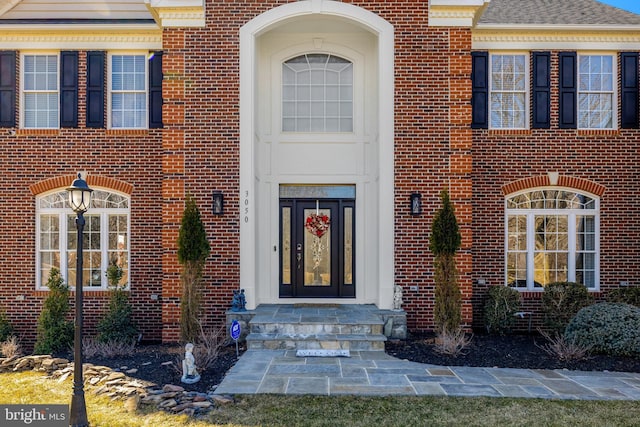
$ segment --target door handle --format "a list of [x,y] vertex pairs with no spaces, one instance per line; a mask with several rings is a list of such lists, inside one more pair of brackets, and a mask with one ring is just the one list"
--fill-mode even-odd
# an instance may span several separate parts
[[297,269],[300,270],[301,268],[301,261],[302,257],[301,253],[297,253],[296,257],[297,261]]

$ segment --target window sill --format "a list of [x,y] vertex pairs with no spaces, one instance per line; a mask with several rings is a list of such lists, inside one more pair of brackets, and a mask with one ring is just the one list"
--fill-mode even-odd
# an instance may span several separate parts
[[60,129],[33,129],[29,128],[31,129],[16,129],[16,132],[15,130],[17,136],[29,136],[50,135],[59,135],[60,131]]
[[531,135],[531,129],[489,129],[489,134],[492,135]]
[[149,129],[106,129],[106,135],[118,135],[139,136],[147,136],[149,133]]
[[576,133],[580,136],[615,136],[619,135],[619,130],[617,129],[578,129]]

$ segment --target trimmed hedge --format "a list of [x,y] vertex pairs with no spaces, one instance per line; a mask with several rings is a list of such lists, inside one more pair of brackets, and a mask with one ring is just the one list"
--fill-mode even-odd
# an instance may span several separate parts
[[581,309],[566,328],[565,339],[584,346],[590,346],[593,352],[621,356],[640,356],[640,308],[628,304],[603,302]]
[[608,302],[627,303],[635,306],[640,308],[640,287],[634,287],[617,288],[607,293],[607,297],[606,298]]

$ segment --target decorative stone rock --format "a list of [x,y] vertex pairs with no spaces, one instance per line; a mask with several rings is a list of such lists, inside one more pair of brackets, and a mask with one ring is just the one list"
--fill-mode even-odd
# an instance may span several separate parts
[[213,395],[209,396],[218,404],[221,405],[225,405],[233,403],[234,401],[232,397],[224,395]]
[[140,401],[140,396],[136,394],[126,399],[124,403],[124,407],[126,411],[130,413],[134,413],[137,411]]
[[181,392],[185,390],[183,387],[175,385],[169,384],[165,384],[162,389],[164,393],[173,392]]

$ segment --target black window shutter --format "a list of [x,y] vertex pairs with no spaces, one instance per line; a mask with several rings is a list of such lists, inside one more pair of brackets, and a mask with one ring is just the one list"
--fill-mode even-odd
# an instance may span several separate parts
[[488,88],[488,61],[489,57],[488,52],[472,52],[472,96],[471,100],[472,108],[472,120],[471,127],[475,129],[484,129],[488,128],[488,97],[489,93]]
[[61,59],[60,94],[61,98],[60,107],[60,127],[78,127],[78,51],[62,51],[60,55]]
[[559,52],[559,128],[573,129],[577,128],[577,56],[575,52]]
[[620,54],[621,72],[621,127],[626,129],[639,127],[639,87],[638,60],[639,56],[637,52],[624,52]]
[[163,77],[162,68],[162,52],[156,52],[149,62],[149,128],[163,128],[162,115],[162,106],[163,102],[162,95],[162,81]]
[[105,52],[101,51],[91,51],[87,53],[87,66],[86,121],[86,127],[91,128],[104,128],[104,102],[105,62]]
[[532,128],[546,129],[550,128],[550,52],[533,52],[532,56],[533,64],[532,104]]
[[0,51],[0,127],[15,127],[16,121],[16,51]]

